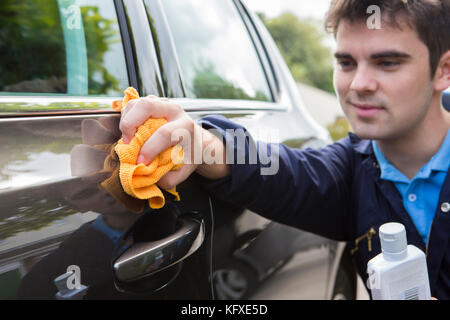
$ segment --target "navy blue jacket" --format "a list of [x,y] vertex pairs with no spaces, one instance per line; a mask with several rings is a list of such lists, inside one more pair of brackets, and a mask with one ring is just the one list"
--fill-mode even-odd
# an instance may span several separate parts
[[449,111],[450,111],[450,92],[445,92],[443,95],[442,99],[442,103],[445,109]]
[[[224,200],[249,209],[269,219],[336,240],[349,242],[358,272],[365,284],[368,276],[366,272],[368,261],[381,252],[378,230],[381,225],[387,222],[400,222],[406,227],[408,243],[416,246],[426,252],[428,269],[432,296],[441,299],[450,299],[450,249],[449,245],[450,227],[450,214],[443,203],[450,203],[450,174],[447,175],[439,197],[439,202],[431,228],[427,248],[403,205],[400,193],[392,182],[380,179],[380,170],[369,140],[362,140],[352,133],[348,137],[320,149],[294,149],[281,144],[274,145],[254,141],[251,136],[246,139],[245,150],[248,155],[249,148],[256,148],[267,154],[267,147],[273,152],[279,152],[279,171],[274,175],[261,175],[260,170],[264,163],[269,167],[266,161],[248,164],[232,164],[232,175],[218,180],[200,179],[201,183],[214,195]],[[200,122],[204,128],[216,128],[225,136],[227,149],[233,148],[236,159],[236,138],[226,133],[225,129],[246,129],[222,116],[206,116]]]

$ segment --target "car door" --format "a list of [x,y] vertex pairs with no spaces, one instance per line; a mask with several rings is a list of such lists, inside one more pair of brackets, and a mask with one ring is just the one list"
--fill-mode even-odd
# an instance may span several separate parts
[[[275,55],[272,48],[266,47],[264,36],[256,27],[254,21],[240,2],[218,0],[200,1],[166,0],[162,1],[144,0],[161,67],[164,71],[163,86],[170,98],[178,103],[196,120],[206,115],[217,114],[224,116],[246,127],[255,139],[271,142],[281,142],[293,147],[301,148],[312,146],[324,145],[327,134],[311,120],[304,109],[292,82],[292,78],[280,57]],[[212,205],[214,221],[212,248],[213,287],[216,299],[240,299],[245,298],[270,299],[327,298],[332,290],[333,266],[336,260],[336,243],[326,239],[267,220],[244,208],[212,198]],[[268,283],[269,278],[276,282],[287,284],[288,290],[281,290]],[[256,193],[259,186],[254,186]]]
[[211,298],[210,271],[211,208],[209,196],[192,182],[187,182],[178,188],[182,200],[175,204],[167,193],[167,204],[159,211],[140,205],[138,212],[134,200],[116,192],[117,181],[105,187],[104,182],[117,176],[117,162],[112,162],[112,145],[121,137],[118,128],[119,114],[110,108],[113,101],[122,98],[124,89],[130,86],[137,88],[142,96],[152,94],[161,96],[165,94],[160,67],[143,3],[138,1],[94,0],[78,0],[26,1],[8,0],[3,2],[0,11],[1,38],[0,115],[1,144],[0,177],[0,299],[112,299]]

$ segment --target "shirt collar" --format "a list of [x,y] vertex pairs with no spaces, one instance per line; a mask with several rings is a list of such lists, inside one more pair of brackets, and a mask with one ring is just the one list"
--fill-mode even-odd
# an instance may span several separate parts
[[407,177],[388,161],[383,154],[379,148],[375,140],[372,140],[371,142],[373,149],[373,151],[380,167],[381,175],[381,179],[388,180],[395,182],[400,182],[409,183],[410,181],[408,177]]
[[446,137],[440,148],[436,154],[431,158],[430,162],[430,166],[432,170],[442,171],[447,172],[449,168],[450,164],[450,130],[448,130]]

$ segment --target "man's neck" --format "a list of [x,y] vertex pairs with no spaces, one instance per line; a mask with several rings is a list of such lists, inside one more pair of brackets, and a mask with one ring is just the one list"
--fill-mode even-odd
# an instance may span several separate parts
[[417,173],[439,150],[450,128],[450,113],[446,111],[441,107],[435,114],[431,114],[417,127],[406,135],[397,139],[387,140],[377,140],[377,144],[385,157],[391,163],[411,180],[412,180]]

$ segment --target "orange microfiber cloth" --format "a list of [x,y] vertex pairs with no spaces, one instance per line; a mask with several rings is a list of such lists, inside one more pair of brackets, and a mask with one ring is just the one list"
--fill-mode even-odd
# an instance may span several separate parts
[[[118,141],[114,149],[120,161],[120,168],[119,173],[121,185],[126,193],[131,196],[138,199],[148,199],[150,207],[154,209],[158,209],[163,207],[165,203],[165,199],[162,192],[156,184],[166,173],[172,170],[176,170],[183,165],[183,158],[184,154],[181,146],[177,145],[162,152],[148,165],[141,164],[136,164],[141,147],[156,130],[168,121],[163,118],[150,118],[145,123],[140,126],[129,144],[125,144],[122,138]],[[131,100],[139,98],[137,91],[134,88],[130,87],[124,91],[125,95],[123,101],[113,101],[113,108],[119,111]],[[166,191],[175,196],[175,200],[180,201],[179,195],[174,188]]]

